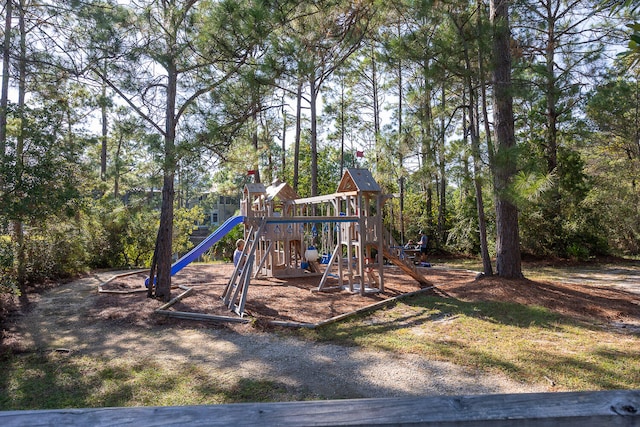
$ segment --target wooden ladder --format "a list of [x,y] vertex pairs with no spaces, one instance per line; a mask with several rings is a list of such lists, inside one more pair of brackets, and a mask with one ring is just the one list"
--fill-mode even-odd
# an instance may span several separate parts
[[252,226],[247,236],[247,240],[244,246],[240,262],[235,267],[232,275],[225,289],[221,298],[226,306],[241,317],[244,315],[244,310],[254,262],[256,250],[259,245],[259,238],[263,231],[266,221],[263,220],[258,226]]

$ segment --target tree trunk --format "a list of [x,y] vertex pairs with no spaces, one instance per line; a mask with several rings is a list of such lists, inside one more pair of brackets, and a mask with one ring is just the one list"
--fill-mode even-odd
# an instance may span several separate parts
[[[433,184],[434,178],[430,170],[432,165],[435,163],[432,133],[433,135],[433,117],[431,105],[432,101],[428,72],[430,64],[427,58],[422,65],[422,76],[424,84],[424,92],[420,115],[421,131],[421,145],[420,149],[421,157],[421,167],[424,171],[423,178],[423,187],[425,194],[427,228],[430,233],[433,229],[434,218],[433,217]],[[439,239],[435,238],[435,244],[439,247]]]
[[[403,166],[404,160],[404,150],[403,127],[403,88],[402,61],[398,59],[397,73],[398,71],[398,145],[399,161],[400,175],[399,179],[400,193],[400,210],[399,214],[400,230],[400,239],[402,244],[405,245],[405,236],[406,230],[405,230],[404,207],[404,174],[405,174]],[[398,28],[398,32],[400,33],[400,28]]]
[[343,176],[345,168],[344,157],[345,133],[345,87],[344,76],[342,76],[340,80],[340,137],[340,176]]
[[113,161],[114,165],[114,186],[113,193],[116,200],[119,198],[119,186],[121,170],[121,154],[123,141],[124,137],[123,135],[118,135],[118,141],[116,151]]
[[157,244],[157,279],[155,296],[166,302],[170,301],[171,283],[172,237],[173,219],[173,203],[175,195],[174,188],[174,174],[167,171],[164,172],[164,183],[162,191],[162,202],[160,222]]
[[318,196],[318,160],[317,137],[317,92],[316,83],[314,77],[311,77],[309,81],[310,87],[310,110],[311,132],[310,138],[311,152],[311,196]]
[[[107,181],[106,180],[107,172],[107,157],[108,119],[107,114],[106,95],[106,91],[107,85],[103,81],[102,86],[101,113],[101,132],[102,130],[101,138],[101,170],[100,177],[103,182]],[[117,198],[117,192],[115,192],[116,196]]]
[[[4,31],[3,54],[2,82],[1,86],[0,105],[0,165],[3,165],[6,152],[6,131],[8,108],[8,92],[10,76],[9,67],[10,69],[10,56],[12,12],[12,1],[7,1],[5,11],[6,17]],[[2,191],[3,183],[3,179],[0,174],[0,191]]]
[[551,7],[548,3],[546,6],[547,18],[547,41],[545,49],[546,73],[546,91],[547,125],[546,148],[547,171],[551,173],[555,172],[557,165],[557,122],[558,114],[557,110],[558,90],[556,87],[555,74],[555,53],[556,43],[555,28],[556,24]]
[[[265,177],[260,179],[270,184],[274,181],[275,175],[275,164],[273,156],[274,152],[273,148],[271,144],[267,142],[265,142],[266,155],[267,159],[267,166],[265,172]],[[264,118],[263,114],[259,114],[259,122],[263,130],[264,137],[264,141],[271,141],[275,139],[271,135],[271,130],[269,126],[269,121]]]
[[175,64],[169,64],[168,69],[167,86],[167,101],[164,146],[164,174],[160,222],[156,245],[157,279],[155,296],[166,302],[171,299],[171,272],[173,220],[175,191],[174,186],[174,180],[177,161],[175,145],[176,124],[176,116],[175,111],[177,88],[177,74]]
[[292,185],[294,190],[297,192],[299,183],[299,159],[300,153],[301,131],[301,125],[302,117],[301,113],[302,109],[302,94],[303,84],[301,79],[298,83],[297,91],[296,104],[296,126],[295,130],[294,153],[294,166],[293,181]]
[[256,183],[261,183],[260,168],[260,160],[258,130],[258,108],[257,101],[254,96],[254,99],[252,105],[253,110],[252,117],[253,124],[252,139],[252,144],[256,154],[258,156],[256,162],[253,167],[254,171],[254,179]]
[[[555,50],[558,42],[555,31],[557,23],[551,6],[548,2],[545,6],[546,11],[547,37],[545,49],[545,60],[546,64],[545,83],[546,111],[547,125],[544,151],[547,164],[547,173],[552,174],[557,173],[558,161],[558,101],[560,96],[555,74]],[[543,209],[544,215],[553,229],[561,231],[561,196],[558,181],[554,181],[554,184],[547,194],[547,201]],[[564,244],[557,233],[552,245],[555,252],[560,253],[565,252]]]
[[[479,111],[478,104],[477,87],[474,83],[472,76],[473,71],[468,46],[465,42],[463,48],[466,70],[465,81],[469,95],[469,133],[471,142],[473,165],[473,180],[476,198],[477,214],[479,230],[479,237],[483,267],[483,273],[488,276],[493,275],[493,271],[487,243],[487,231],[482,190],[481,169],[481,157],[479,127]],[[463,31],[459,27],[460,36],[463,37]]]
[[510,35],[508,10],[509,0],[491,0],[491,21],[493,29],[493,44],[494,64],[493,73],[494,95],[494,122],[497,144],[497,160],[494,171],[495,176],[497,243],[496,249],[497,255],[496,269],[499,276],[507,278],[522,278],[520,249],[519,244],[518,212],[516,206],[509,200],[507,192],[511,179],[516,173],[516,159],[514,154],[515,142],[513,108],[513,103],[511,91],[511,68]]
[[285,107],[285,102],[283,97],[282,107],[283,123],[281,146],[281,168],[280,179],[284,181],[286,176],[287,176],[286,171],[286,137],[288,125],[287,119],[287,115]]
[[371,71],[372,93],[372,102],[374,125],[374,133],[376,166],[379,161],[379,154],[382,148],[380,142],[381,122],[380,115],[379,91],[377,78],[378,78],[377,66],[376,61],[373,43],[371,45]]
[[[446,149],[445,142],[446,136],[444,115],[441,115],[440,132],[438,136],[438,165],[440,178],[438,192],[439,199],[438,210],[438,237],[436,240],[438,247],[445,242],[446,202],[446,190],[447,186],[446,173]],[[446,98],[445,83],[443,82],[441,90],[441,105],[442,111],[446,111]]]
[[[491,136],[491,131],[487,105],[488,103],[487,99],[488,99],[486,91],[487,82],[484,65],[484,58],[485,54],[479,48],[478,53],[478,73],[480,82],[481,96],[482,114],[484,125],[485,136],[486,140],[489,169],[493,171],[495,150]],[[478,12],[478,40],[482,40],[482,13],[483,9],[482,0],[478,0],[477,6]]]
[[[24,114],[26,94],[26,56],[27,52],[26,45],[25,8],[24,0],[21,0],[19,6],[19,26],[20,42],[18,68],[18,115],[20,119],[20,131],[17,136],[16,141],[15,154],[16,164],[15,168],[16,184],[17,188],[25,188],[21,185],[24,155],[25,126]],[[14,245],[14,262],[18,287],[22,294],[26,294],[26,262],[24,242],[24,230],[23,223],[21,218],[16,218],[12,222]]]

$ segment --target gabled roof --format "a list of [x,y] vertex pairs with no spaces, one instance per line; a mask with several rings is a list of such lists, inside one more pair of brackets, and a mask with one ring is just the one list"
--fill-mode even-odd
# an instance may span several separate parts
[[275,182],[266,189],[267,201],[270,201],[276,198],[276,197],[283,201],[288,201],[298,199],[299,197],[296,191],[288,184],[286,182],[274,181]]
[[246,184],[245,185],[245,192],[247,192],[251,194],[264,194],[266,191],[265,186],[261,183],[248,183]]
[[373,177],[371,173],[368,169],[361,169],[351,168],[346,170],[338,186],[337,192],[348,192],[352,191],[373,192],[382,192],[380,187]]

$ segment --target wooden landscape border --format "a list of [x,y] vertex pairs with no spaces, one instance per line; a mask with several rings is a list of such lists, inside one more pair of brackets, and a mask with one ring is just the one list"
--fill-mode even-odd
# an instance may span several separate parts
[[[272,326],[299,328],[307,328],[312,329],[342,320],[346,318],[382,307],[395,302],[401,299],[416,295],[437,288],[434,286],[424,288],[383,300],[350,312],[344,313],[316,323],[298,322],[271,320],[264,322]],[[171,317],[192,320],[238,323],[249,323],[250,319],[243,317],[238,317],[214,315],[201,313],[166,310],[171,306],[191,293],[193,289],[183,285],[178,286],[185,291],[162,306],[153,311],[157,314]]]
[[99,284],[98,289],[98,293],[128,294],[133,293],[145,292],[148,290],[145,288],[134,289],[128,290],[113,290],[103,289],[103,286],[118,278],[125,277],[141,273],[147,271],[147,269],[139,269],[128,272],[114,275],[102,283]]
[[264,403],[247,403],[193,406],[96,408],[16,411],[0,412],[0,423],[3,427],[42,426],[114,426],[119,425],[152,426],[185,425],[192,427],[241,425],[245,427],[294,426],[466,426],[512,427],[517,426],[540,427],[565,427],[640,426],[640,390],[615,390],[609,391],[515,394],[389,398]]
[[[384,306],[389,305],[399,300],[420,294],[438,288],[435,286],[429,286],[424,288],[379,301],[370,305],[314,323],[271,320],[263,322],[268,325],[281,327],[302,328],[314,329],[329,324],[337,322],[356,315],[374,310]],[[218,322],[221,323],[249,323],[251,319],[238,316],[224,316],[193,312],[175,311],[168,309],[174,304],[192,293],[195,289],[184,285],[180,285],[176,287],[185,291],[183,292],[166,303],[154,310],[154,314],[162,315],[168,317],[190,320]],[[137,270],[112,276],[107,280],[98,286],[98,293],[104,293],[125,294],[146,291],[144,288],[124,291],[103,289],[104,285],[118,278],[136,274],[146,270]]]
[[363,313],[391,304],[399,300],[432,290],[436,288],[435,286],[429,286],[431,287],[424,288],[379,301],[370,305],[358,309],[353,311],[341,314],[316,323],[291,322],[272,320],[267,323],[276,326],[306,328],[313,329],[319,327],[342,320]]

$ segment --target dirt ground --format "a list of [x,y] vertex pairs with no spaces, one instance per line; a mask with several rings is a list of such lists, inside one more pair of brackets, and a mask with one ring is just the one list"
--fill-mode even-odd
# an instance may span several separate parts
[[[577,318],[587,318],[605,323],[613,323],[635,327],[640,326],[640,271],[636,271],[639,289],[625,288],[607,283],[592,284],[548,281],[538,282],[525,279],[511,280],[496,278],[476,278],[478,272],[440,268],[418,268],[431,285],[423,286],[394,266],[386,266],[384,274],[385,292],[363,295],[343,290],[328,292],[316,292],[320,280],[320,276],[286,279],[252,279],[245,308],[246,315],[255,320],[254,325],[265,325],[271,321],[314,324],[348,313],[363,309],[379,302],[417,291],[469,301],[479,300],[506,301],[546,307],[554,311]],[[91,313],[94,318],[141,326],[169,322],[185,322],[183,320],[151,315],[162,303],[146,297],[143,284],[146,272],[113,278],[101,287],[104,291],[141,291],[132,293],[101,293]],[[188,266],[174,277],[173,284],[193,288],[192,293],[171,306],[168,310],[236,317],[220,299],[233,267],[226,264]],[[172,298],[185,291],[177,287],[172,290]]]

